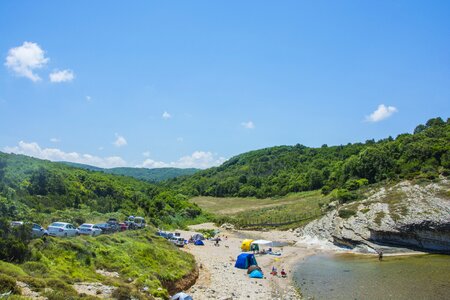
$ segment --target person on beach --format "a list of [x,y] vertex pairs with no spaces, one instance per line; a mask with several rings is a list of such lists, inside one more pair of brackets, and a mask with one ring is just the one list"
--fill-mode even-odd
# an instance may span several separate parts
[[270,274],[274,276],[278,275],[277,274],[277,270],[275,266],[274,267],[273,265],[272,270]]
[[383,251],[381,250],[379,250],[378,254],[378,258],[380,262],[382,261],[383,257]]
[[287,277],[287,273],[285,272],[284,268],[282,268],[281,273],[280,273],[283,278],[286,278]]

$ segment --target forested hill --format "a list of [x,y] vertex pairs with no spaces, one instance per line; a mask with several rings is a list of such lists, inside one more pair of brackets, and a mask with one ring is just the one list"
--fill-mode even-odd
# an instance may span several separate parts
[[152,168],[154,169],[142,168],[121,167],[113,168],[101,168],[89,165],[69,162],[62,162],[62,163],[75,167],[93,171],[97,171],[106,173],[111,174],[133,177],[137,179],[155,183],[181,176],[191,175],[199,171],[199,169],[191,168],[184,169],[178,168]]
[[43,216],[48,216],[70,210],[76,212],[83,210],[90,212],[105,213],[118,213],[122,215],[142,215],[148,217],[155,225],[164,224],[174,224],[181,221],[198,216],[201,212],[197,206],[188,202],[186,197],[178,195],[166,188],[129,177],[95,172],[69,166],[62,164],[29,157],[22,155],[8,154],[0,152],[0,212],[4,217],[17,218],[29,218],[36,220]]
[[232,158],[220,166],[199,172],[187,178],[174,179],[169,182],[170,186],[177,189],[183,193],[193,196],[200,195],[222,197],[226,196],[255,197],[263,198],[283,195],[293,192],[321,189],[325,194],[335,189],[346,190],[353,190],[362,185],[374,183],[389,179],[393,180],[423,176],[431,179],[441,175],[447,176],[450,172],[450,120],[444,121],[440,118],[429,119],[426,124],[417,126],[412,134],[401,134],[394,139],[390,137],[378,141],[370,140],[366,142],[329,147],[325,145],[319,148],[310,148],[302,145],[273,147],[245,153]]

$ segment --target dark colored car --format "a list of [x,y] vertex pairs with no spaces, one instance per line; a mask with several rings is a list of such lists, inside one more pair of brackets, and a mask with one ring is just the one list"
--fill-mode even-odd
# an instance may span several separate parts
[[128,225],[124,223],[119,223],[120,231],[123,231],[128,230]]
[[109,218],[107,222],[111,227],[112,231],[117,231],[121,230],[118,220],[115,218]]
[[104,234],[108,233],[112,233],[116,231],[110,224],[106,223],[98,223],[100,224],[95,224],[95,226],[101,229]]

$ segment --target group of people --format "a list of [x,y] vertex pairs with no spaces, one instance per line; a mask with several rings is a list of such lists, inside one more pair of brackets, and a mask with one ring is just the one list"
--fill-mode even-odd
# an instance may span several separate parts
[[[277,269],[274,265],[272,268],[272,270],[270,274],[274,276],[277,276],[278,274]],[[286,278],[287,276],[287,274],[285,270],[284,269],[283,267],[280,273],[280,274],[282,278]]]

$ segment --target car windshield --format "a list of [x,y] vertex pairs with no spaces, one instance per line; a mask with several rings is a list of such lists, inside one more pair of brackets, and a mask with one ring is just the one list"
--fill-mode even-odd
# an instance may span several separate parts
[[64,227],[65,225],[65,223],[60,223],[54,222],[56,223],[53,223],[49,226],[56,227]]

